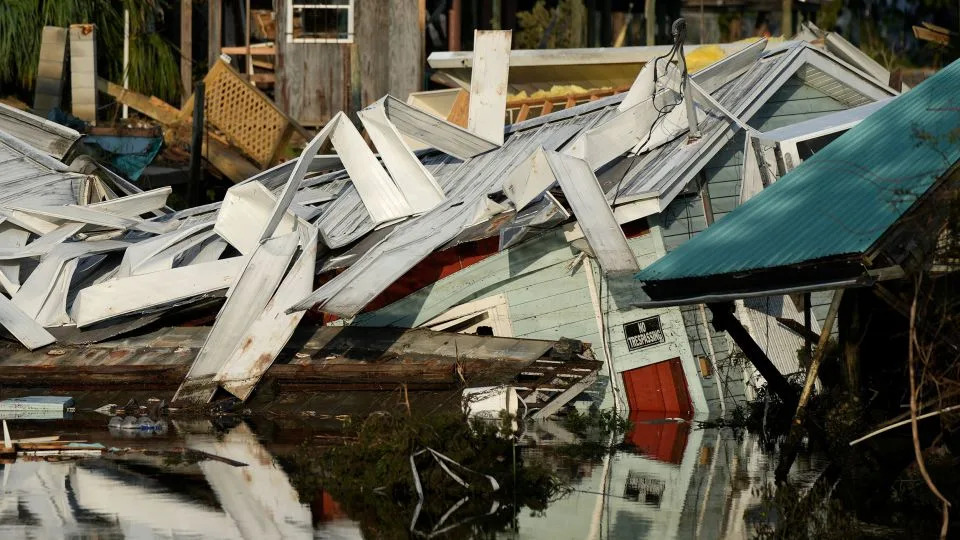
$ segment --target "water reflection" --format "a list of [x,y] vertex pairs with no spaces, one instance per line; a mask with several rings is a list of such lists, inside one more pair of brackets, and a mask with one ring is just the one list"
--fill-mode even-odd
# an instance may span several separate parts
[[[140,538],[363,538],[360,525],[350,519],[327,493],[297,493],[287,473],[249,425],[241,423],[229,429],[216,429],[208,421],[173,421],[167,443],[246,463],[244,468],[213,459],[193,463],[140,453],[58,463],[19,460],[3,466],[3,492],[0,498],[0,538],[111,537]],[[728,430],[691,429],[691,423],[636,416],[633,430],[624,438],[632,447],[581,455],[569,453],[569,445],[578,439],[558,422],[540,423],[525,434],[522,461],[546,463],[568,482],[571,492],[540,511],[521,509],[508,527],[495,535],[501,538],[658,538],[748,538],[752,532],[745,518],[760,503],[753,488],[771,480],[773,464],[754,436],[738,436]],[[794,474],[799,478],[816,476],[819,462],[799,460]],[[398,530],[405,530],[412,516],[397,514]],[[454,528],[445,537],[462,538],[468,531]]]
[[[635,414],[631,419],[634,426],[625,438],[634,448],[620,449],[596,463],[580,465],[568,478],[573,491],[566,497],[553,503],[542,513],[527,512],[518,516],[517,528],[499,535],[503,538],[699,539],[704,538],[743,539],[753,537],[753,527],[745,518],[755,513],[761,502],[757,488],[772,482],[775,460],[761,445],[757,437],[724,429],[694,429],[690,423]],[[791,479],[801,485],[808,484],[827,466],[825,462],[805,456],[794,467]],[[545,424],[542,429],[551,435],[537,439],[538,447],[525,450],[527,457],[539,456],[549,461],[549,444],[569,439],[558,425]]]
[[[194,464],[173,462],[167,457],[132,454],[120,457],[57,463],[18,461],[4,465],[3,494],[0,500],[0,538],[118,536],[128,538],[314,538],[315,532],[311,509],[300,501],[286,474],[246,424],[242,423],[224,433],[216,433],[209,422],[174,422],[184,447],[245,463],[245,467],[237,467],[221,461],[207,460]],[[326,538],[360,538],[356,524],[321,512],[318,533]]]

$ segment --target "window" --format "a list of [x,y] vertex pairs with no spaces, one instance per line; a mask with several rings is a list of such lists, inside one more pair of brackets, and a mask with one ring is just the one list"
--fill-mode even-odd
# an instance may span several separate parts
[[457,306],[438,316],[420,325],[419,327],[440,331],[452,332],[481,335],[492,335],[500,337],[513,337],[508,305],[505,295],[501,294],[473,301]]
[[286,27],[287,41],[297,43],[352,43],[353,37],[354,0],[287,0],[287,18]]

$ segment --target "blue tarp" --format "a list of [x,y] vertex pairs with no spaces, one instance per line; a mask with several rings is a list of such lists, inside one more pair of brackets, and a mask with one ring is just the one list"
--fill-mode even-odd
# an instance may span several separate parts
[[85,135],[82,141],[85,145],[98,147],[105,156],[105,160],[111,169],[132,181],[138,180],[143,171],[154,159],[159,152],[163,141],[161,137],[118,136],[98,135]]

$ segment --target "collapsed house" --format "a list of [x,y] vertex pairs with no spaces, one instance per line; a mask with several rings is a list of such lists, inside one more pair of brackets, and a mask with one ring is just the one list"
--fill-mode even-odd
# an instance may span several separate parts
[[[689,138],[681,104],[665,117],[642,152],[631,151],[647,136],[641,115],[625,119],[632,93],[611,97],[509,127],[505,144],[461,181],[487,182],[486,192],[496,192],[498,183],[519,210],[515,215],[496,216],[479,225],[468,223],[469,215],[396,225],[406,235],[402,254],[391,249],[395,231],[383,241],[376,240],[380,231],[368,232],[380,245],[359,256],[353,267],[314,294],[322,310],[351,318],[350,325],[424,327],[471,331],[485,325],[493,334],[541,338],[565,336],[592,342],[608,361],[606,382],[611,392],[595,388],[605,406],[618,398],[623,406],[669,413],[718,412],[750,395],[754,372],[733,361],[730,339],[710,326],[711,316],[700,306],[643,309],[635,306],[645,299],[627,277],[620,278],[615,272],[648,265],[719,219],[771,180],[756,173],[777,174],[775,155],[779,150],[763,134],[797,123],[804,149],[815,147],[873,111],[898,92],[806,42],[791,42],[766,52],[764,43],[751,45],[689,78],[695,86],[699,137]],[[600,221],[604,204],[577,208],[586,197],[570,190],[558,173],[561,189],[544,190],[552,181],[529,181],[540,170],[558,171],[556,155],[586,145],[595,155],[589,164],[618,225],[624,233],[627,249],[603,243],[616,236]],[[803,334],[783,326],[776,318],[790,318],[801,323],[801,311],[790,299],[746,311],[756,333],[770,337],[763,343],[785,374],[798,371],[796,352],[803,344]],[[822,321],[830,297],[818,296],[815,312]],[[816,129],[799,123],[818,117],[827,128]],[[658,113],[649,100],[638,108],[655,118]],[[589,174],[585,167],[575,173],[580,180]],[[567,205],[578,218],[569,223]],[[451,167],[440,165],[438,179]],[[422,237],[407,230],[422,227]],[[357,258],[357,249],[343,255]]]
[[[510,33],[479,32],[466,127],[454,125],[387,95],[357,115],[377,154],[345,114],[334,115],[296,160],[279,165],[232,187],[223,202],[176,212],[164,211],[168,189],[117,197],[98,177],[72,170],[24,142],[4,135],[5,148],[35,179],[28,185],[4,176],[5,273],[4,326],[27,347],[102,341],[198,305],[222,305],[175,397],[181,401],[208,402],[220,388],[245,400],[285,347],[308,309],[322,312],[327,324],[366,327],[395,326],[546,340],[567,338],[589,342],[606,368],[589,395],[603,405],[680,415],[720,411],[748,394],[753,373],[735,361],[727,335],[713,330],[704,307],[644,307],[631,276],[718,220],[838,133],[864,118],[898,91],[807,41],[742,44],[741,49],[689,76],[681,42],[643,68],[629,91],[503,127]],[[780,323],[761,344],[785,374],[796,370],[796,350],[805,337]],[[799,320],[800,312],[789,297],[775,306],[744,306],[755,333],[777,319]],[[410,138],[429,148],[411,152]],[[319,154],[331,145],[335,154]]]

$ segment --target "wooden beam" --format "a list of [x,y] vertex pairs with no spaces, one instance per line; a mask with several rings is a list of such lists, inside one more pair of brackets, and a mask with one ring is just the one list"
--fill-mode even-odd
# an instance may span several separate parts
[[418,77],[417,90],[423,89],[425,84],[424,77],[424,66],[426,66],[426,23],[427,13],[426,0],[418,0],[418,19],[420,43],[420,56],[418,64]]
[[787,438],[781,448],[781,456],[775,471],[775,477],[778,482],[785,481],[788,473],[797,455],[802,437],[802,430],[806,417],[806,406],[812,393],[819,369],[826,352],[826,346],[829,340],[833,325],[836,319],[844,293],[844,289],[840,289],[835,292],[823,325],[815,353],[807,370],[805,384],[797,403],[796,410]]
[[448,51],[459,51],[461,48],[461,24],[462,0],[452,0],[451,8],[448,13]]
[[782,0],[782,24],[781,33],[784,37],[789,38],[793,36],[793,0]]
[[526,104],[521,105],[521,106],[516,119],[516,124],[524,121],[528,118],[530,111],[530,105]]
[[733,314],[733,303],[725,303],[707,304],[713,316],[713,325],[716,330],[727,332],[748,359],[765,379],[769,389],[779,397],[789,408],[798,401],[797,393],[784,376],[769,359],[766,354]]
[[152,96],[147,96],[124,88],[103,78],[97,78],[97,89],[111,96],[120,103],[124,104],[161,123],[167,125],[176,124],[179,120],[180,110],[172,106],[160,99]]
[[864,337],[862,314],[863,301],[861,297],[861,291],[857,289],[850,289],[844,294],[838,317],[839,340],[842,345],[842,352],[845,366],[846,382],[847,388],[851,396],[860,397],[860,347]]
[[806,292],[803,296],[804,322],[803,321],[804,337],[805,342],[804,345],[808,357],[812,357],[812,352],[813,342],[819,340],[819,336],[813,337],[812,324],[812,296],[810,292]]
[[255,56],[276,56],[276,46],[251,46],[248,51],[247,47],[243,46],[228,46],[226,47],[221,47],[220,52],[230,55],[247,55],[247,54]]
[[194,93],[194,104],[190,151],[190,176],[188,186],[188,203],[191,207],[200,205],[202,172],[201,168],[202,148],[202,141],[204,132],[205,90],[205,82],[199,81],[196,86]]
[[[613,41],[612,16],[612,0],[600,0],[600,47],[609,47]],[[649,2],[648,6],[655,6],[654,2]],[[650,16],[647,20],[651,20]]]
[[208,67],[213,66],[221,53],[222,39],[222,0],[208,0]]
[[211,137],[206,137],[203,146],[203,155],[219,172],[232,181],[237,183],[247,179],[261,172],[261,170],[228,145]]
[[950,35],[938,32],[929,28],[918,26],[913,26],[913,32],[915,37],[919,40],[932,42],[944,46],[948,46],[950,42]]
[[192,0],[181,0],[180,5],[180,63],[181,85],[182,89],[181,98],[181,104],[185,103],[193,87],[192,82],[192,10],[193,12]]
[[256,73],[252,74],[248,74],[243,77],[254,84],[275,84],[276,80],[276,75],[273,73]]
[[244,34],[246,51],[245,68],[248,75],[252,77],[254,73],[250,54],[251,50],[250,31],[250,20],[251,0],[245,0],[244,21]]
[[508,31],[474,31],[474,64],[472,69],[468,121],[468,130],[481,137],[499,145],[503,145],[504,135],[504,125],[512,32]]

